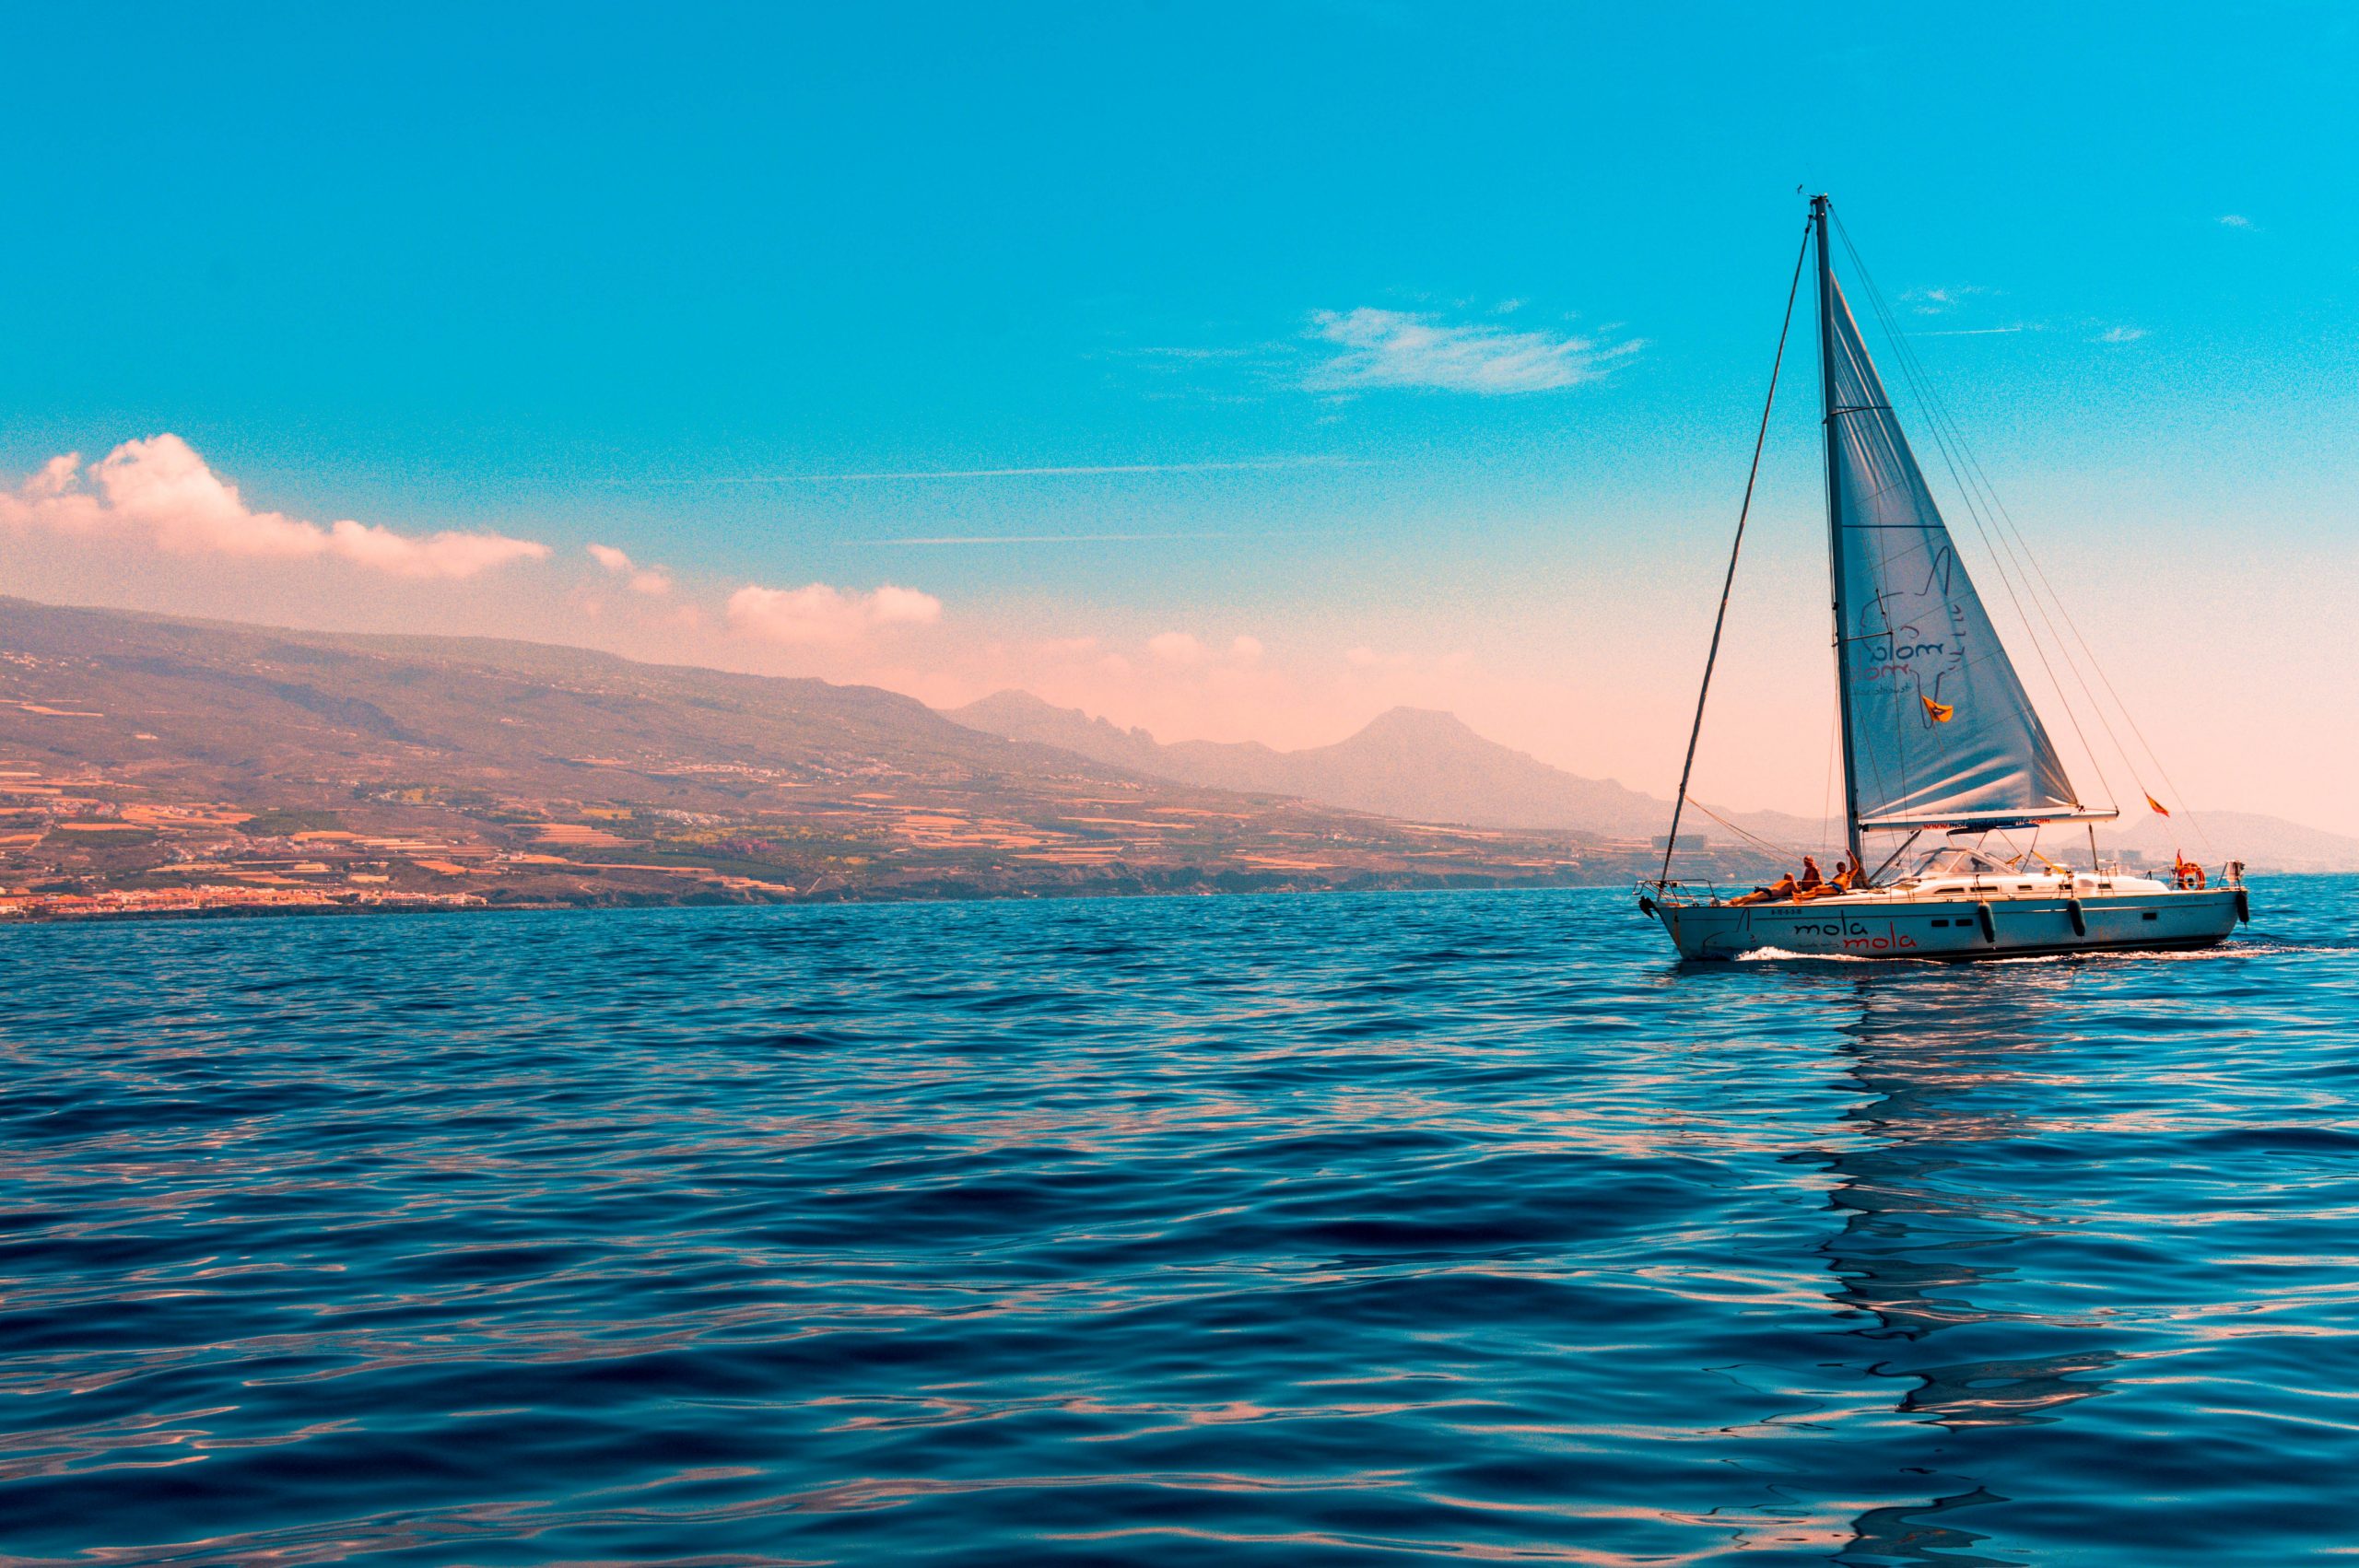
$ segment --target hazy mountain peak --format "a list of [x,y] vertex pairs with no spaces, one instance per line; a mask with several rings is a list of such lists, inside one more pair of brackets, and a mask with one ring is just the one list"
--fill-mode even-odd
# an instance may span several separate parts
[[1283,795],[1410,820],[1506,828],[1542,829],[1627,837],[1661,832],[1668,806],[1611,780],[1582,778],[1488,739],[1448,711],[1405,706],[1385,710],[1348,738],[1330,745],[1281,753],[1259,743],[1158,743],[1144,730],[1124,730],[1076,709],[1059,708],[1024,692],[1003,692],[948,713],[953,720],[1007,738],[1055,745],[1152,776],[1225,790]]
[[1425,744],[1463,745],[1470,743],[1487,746],[1497,744],[1481,736],[1455,714],[1443,710],[1401,705],[1379,714],[1343,744],[1372,741]]

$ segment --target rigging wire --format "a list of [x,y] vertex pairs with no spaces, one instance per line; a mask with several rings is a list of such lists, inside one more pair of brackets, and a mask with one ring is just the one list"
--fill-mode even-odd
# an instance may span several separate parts
[[1834,822],[1834,782],[1837,750],[1840,735],[1841,715],[1839,702],[1831,710],[1826,754],[1825,778],[1822,803],[1822,832],[1819,848],[1821,854],[1831,854],[1830,839]]
[[[2114,728],[2105,702],[2100,702],[2080,666],[2083,659],[2131,734],[2149,765],[2169,792],[2181,802],[2180,810],[2208,853],[2213,848],[2198,815],[2185,804],[2185,799],[2157,752],[2138,723],[2135,714],[2119,696],[2106,668],[2052,583],[2021,528],[1987,474],[1955,416],[1943,403],[1912,345],[1899,333],[1846,231],[1843,241],[1862,278],[1867,280],[1888,332],[1892,333],[1905,372],[1910,371],[1911,389],[1927,414],[1929,424],[1945,425],[1968,474],[1978,485],[2001,542],[2011,536],[2022,557],[2015,563],[2033,599],[2089,705],[2141,794],[2147,795],[2141,775],[2142,770]],[[2059,618],[2071,636],[2070,643],[2055,627]],[[2081,658],[2075,659],[2071,649],[2077,643]],[[1969,495],[1969,510],[1975,505]]]
[[1798,253],[1748,475],[1698,696],[1696,710],[1684,763],[1659,881],[1667,883],[1671,863],[1677,848],[1679,820],[1685,803],[1713,670],[1718,653],[1776,394],[1803,263],[1807,258],[1812,228],[1806,223],[1802,249]]
[[1797,847],[1782,845],[1747,830],[1702,803],[1690,798],[1684,802],[1744,840],[1781,860],[1808,857]]
[[[2058,597],[2039,568],[2027,541],[2009,516],[2001,522],[2004,509],[1955,416],[1940,396],[1932,380],[1846,233],[1845,245],[1865,285],[1869,299],[1894,346],[1894,354],[1954,483],[2051,685],[2055,687],[2075,736],[2098,776],[2098,782],[2118,811],[2119,796],[2098,753],[2089,743],[2068,688],[2056,676],[2045,645],[2022,600],[2028,596],[2087,706],[2142,794],[2141,770],[2118,735],[2055,620],[2064,612]],[[2083,638],[2083,653],[2103,678],[2102,669]],[[2037,589],[2048,588],[2044,600]]]
[[[2181,803],[2180,810],[2208,854],[2213,848],[2198,815],[2184,804],[2184,798],[2159,754],[2142,731],[2132,710],[2119,696],[2102,661],[2079,627],[2062,596],[2054,588],[2037,556],[1965,438],[1954,414],[1941,401],[1913,348],[1902,344],[1904,369],[1913,362],[1921,379],[1912,378],[1912,390],[1927,406],[1929,423],[1937,418],[1947,426],[1966,470],[1978,485],[1980,493],[1993,518],[1992,525],[2002,542],[2012,535],[2014,544],[2009,554],[2032,597],[2092,710],[2142,796],[2151,800],[2143,783],[2141,766],[2114,727],[2111,715],[2117,712],[2138,743],[2153,771]],[[2111,702],[2111,712],[2089,684],[2088,674],[2093,673]],[[2060,618],[2071,635],[2070,642],[2055,626]],[[2081,653],[2078,659],[2072,652],[2076,643]],[[2085,674],[2081,668],[2083,660],[2088,667]]]
[[[1893,345],[1895,359],[1965,505],[2047,677],[2058,694],[2076,740],[2096,771],[2099,783],[2108,796],[2118,796],[2095,747],[2091,745],[2067,686],[2059,677],[2024,599],[2028,597],[2083,697],[2135,782],[2138,770],[2075,661],[2048,606],[2033,588],[2031,574],[1997,522],[1986,515],[1983,496],[1995,505],[1997,498],[1954,416],[1933,389],[1931,380],[1837,216],[1835,224],[1868,301]],[[2031,556],[2018,528],[2014,532],[2025,559]],[[1982,496],[1967,476],[1969,471],[1981,482]],[[2023,592],[2017,593],[2016,578],[2023,579]]]

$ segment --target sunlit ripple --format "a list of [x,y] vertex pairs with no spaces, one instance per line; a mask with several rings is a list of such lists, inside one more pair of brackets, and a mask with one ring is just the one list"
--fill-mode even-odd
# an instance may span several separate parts
[[1302,1562],[1355,1556],[1610,1564],[2293,1562],[2345,1551],[2359,1425],[2358,882],[2260,887],[2251,935],[2214,954],[1952,967],[1781,959],[1682,968],[1618,894],[1369,895],[29,928],[0,931],[0,1563]]

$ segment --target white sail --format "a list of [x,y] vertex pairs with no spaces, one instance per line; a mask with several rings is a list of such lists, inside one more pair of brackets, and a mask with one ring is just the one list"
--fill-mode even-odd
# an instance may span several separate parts
[[2079,810],[2078,799],[2002,646],[1925,484],[1840,289],[1830,282],[1830,456],[1837,590],[1842,612],[1838,661],[1849,732],[1853,813],[1863,826],[1987,823],[2066,816]]

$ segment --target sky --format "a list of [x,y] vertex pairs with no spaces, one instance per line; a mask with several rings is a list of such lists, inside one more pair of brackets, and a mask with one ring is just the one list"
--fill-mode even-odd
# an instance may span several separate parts
[[[1337,4],[1240,6],[13,7],[0,24],[10,58],[11,241],[0,250],[0,593],[315,626],[507,634],[673,661],[881,684],[945,706],[1015,685],[1157,735],[1320,745],[1399,703],[1451,709],[1485,734],[1582,774],[1672,792],[1805,214],[1799,190],[1830,192],[1858,253],[2158,763],[2071,740],[2078,685],[2025,673],[2087,794],[2359,823],[2349,589],[2359,546],[2359,137],[2348,111],[2359,14],[2336,6],[1907,8]],[[1767,445],[1696,776],[1703,799],[1816,814],[1830,795],[1834,705],[1808,295]]]

